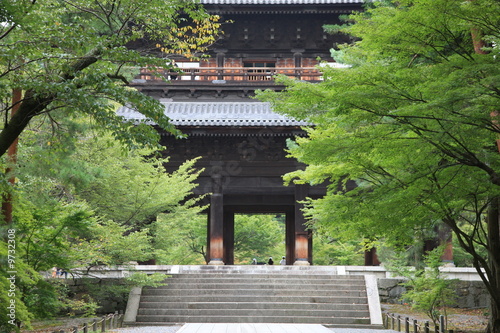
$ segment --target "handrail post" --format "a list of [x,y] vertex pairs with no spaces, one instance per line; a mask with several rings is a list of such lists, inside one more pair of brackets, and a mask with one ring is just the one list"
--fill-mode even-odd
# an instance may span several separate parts
[[415,318],[413,321],[413,331],[414,333],[418,333],[418,326],[417,321]]
[[445,333],[446,329],[445,324],[445,319],[443,315],[440,315],[439,319],[440,325],[441,330],[440,331],[441,333]]
[[400,332],[401,330],[401,316],[399,315],[397,316],[398,324],[397,331]]
[[410,333],[409,322],[410,321],[408,317],[406,317],[405,320],[405,333]]
[[93,332],[97,332],[97,321],[95,318],[92,324],[92,330]]
[[88,324],[86,323],[84,323],[83,328],[83,333],[88,333]]
[[107,320],[106,316],[103,316],[103,318],[101,326],[101,332],[106,332],[106,318]]
[[429,321],[425,321],[424,326],[424,333],[430,333],[429,325]]

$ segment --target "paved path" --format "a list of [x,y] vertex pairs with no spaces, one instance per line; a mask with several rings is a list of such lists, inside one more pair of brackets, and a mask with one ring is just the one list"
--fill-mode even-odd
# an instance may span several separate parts
[[258,323],[238,324],[226,323],[210,324],[190,323],[185,325],[176,333],[331,333],[331,331],[323,326],[318,324],[276,324]]
[[[399,333],[393,330],[373,329],[361,329],[339,328],[326,328],[321,325],[293,324],[186,324],[183,326],[154,326],[132,327],[109,330],[110,333],[190,333],[194,332],[199,333],[205,332],[214,333],[301,333]],[[263,325],[267,325],[266,329]],[[297,327],[301,329],[297,331]]]

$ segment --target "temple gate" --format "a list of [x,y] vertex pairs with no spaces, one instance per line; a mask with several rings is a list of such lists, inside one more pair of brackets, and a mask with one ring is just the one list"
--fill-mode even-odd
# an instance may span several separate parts
[[[208,61],[192,62],[177,55],[167,55],[182,69],[182,73],[164,73],[169,82],[154,77],[144,68],[131,86],[162,102],[173,124],[189,137],[180,140],[158,129],[162,134],[161,144],[167,147],[165,154],[171,159],[165,169],[172,171],[188,159],[201,156],[196,166],[204,169],[194,194],[211,193],[209,200],[207,247],[210,264],[234,264],[234,215],[238,213],[278,213],[286,215],[286,264],[305,265],[313,264],[312,235],[305,227],[300,201],[308,197],[319,197],[325,194],[326,186],[283,185],[282,175],[304,167],[296,161],[285,156],[286,141],[305,134],[303,127],[311,124],[284,117],[273,112],[268,104],[251,99],[256,89],[270,89],[279,91],[285,88],[274,83],[274,75],[281,74],[315,83],[323,79],[317,67],[323,61],[335,65],[329,50],[337,44],[350,42],[349,37],[342,34],[329,35],[323,31],[323,24],[341,24],[340,16],[362,9],[364,0],[296,0],[292,2],[281,0],[201,0],[210,13],[220,15],[223,21],[228,20],[234,22],[224,26],[225,35],[210,49]],[[127,118],[140,120],[143,116],[123,106],[118,113]],[[378,262],[374,249],[366,253],[365,264],[377,266]]]

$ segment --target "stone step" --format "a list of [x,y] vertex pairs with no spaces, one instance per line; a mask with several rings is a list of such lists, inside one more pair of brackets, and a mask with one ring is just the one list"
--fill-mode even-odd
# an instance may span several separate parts
[[185,279],[177,278],[171,278],[162,282],[166,285],[186,284],[196,284],[200,283],[205,284],[222,284],[241,283],[254,284],[277,285],[285,285],[289,284],[298,285],[306,285],[310,284],[319,285],[329,285],[344,286],[346,287],[351,286],[364,287],[364,281],[355,280],[353,283],[345,280],[338,281],[326,279],[277,279],[255,278],[242,278],[232,277],[230,278],[183,278]]
[[254,279],[264,279],[268,280],[277,279],[286,279],[313,280],[317,279],[326,280],[331,280],[339,282],[346,281],[355,283],[356,281],[364,283],[363,275],[353,275],[349,276],[343,275],[314,274],[313,273],[305,274],[261,273],[211,273],[207,274],[197,273],[182,273],[180,274],[171,274],[169,279],[194,279],[198,278],[203,279],[222,279],[231,278]]
[[334,318],[298,316],[294,317],[286,316],[198,316],[194,315],[192,316],[146,315],[137,315],[137,322],[148,323],[184,323],[182,322],[189,323],[297,323],[335,325],[370,325],[370,318]]
[[267,283],[237,282],[233,282],[229,283],[225,282],[216,282],[207,283],[203,281],[192,283],[183,281],[174,283],[169,282],[168,285],[146,289],[149,291],[159,292],[175,290],[198,289],[227,289],[235,289],[280,290],[293,290],[297,291],[322,290],[329,289],[327,290],[346,291],[359,291],[364,289],[364,286],[354,285],[319,284],[307,283],[275,283],[271,282]]
[[141,296],[141,304],[144,302],[156,302],[160,303],[167,302],[246,302],[250,303],[271,302],[280,302],[303,303],[324,303],[343,304],[347,303],[356,304],[366,304],[367,302],[366,297],[325,296],[264,296],[255,296],[251,295],[241,296],[227,296],[221,295],[217,296],[211,295],[205,295],[202,297],[195,295],[186,296],[182,295],[178,295],[174,296]]
[[[240,271],[219,268],[215,269],[201,267],[186,274],[174,274],[165,281],[166,285],[155,288],[144,288],[136,300],[136,314],[134,324],[139,325],[153,325],[162,323],[303,323],[327,325],[333,327],[371,327],[370,310],[366,289],[368,284],[363,276],[343,276],[328,274],[316,274],[314,269],[310,270],[288,271],[275,267],[261,268],[246,267]],[[181,267],[178,271],[185,271]]]
[[320,296],[333,296],[356,297],[362,297],[366,296],[366,292],[357,290],[311,290],[289,289],[268,289],[270,290],[262,289],[199,289],[196,288],[192,289],[174,289],[170,290],[166,289],[158,290],[145,289],[143,293],[144,296],[169,295],[175,296],[179,295],[190,296],[248,296],[252,295],[259,296],[291,296],[295,295]]
[[[364,318],[369,317],[369,311],[328,310],[306,309],[224,309],[223,314],[225,316],[235,316],[260,317],[264,316],[277,317],[283,317],[287,316],[294,317],[313,317],[344,318],[348,317],[353,318]],[[220,316],[221,312],[220,309],[161,309],[141,308],[137,314],[141,316],[198,316]]]
[[220,309],[218,310],[232,309],[304,309],[306,305],[309,310],[324,310],[369,311],[367,304],[359,303],[355,304],[347,303],[308,303],[276,302],[213,302],[198,302],[143,302],[139,305],[141,309],[155,308],[158,309]]

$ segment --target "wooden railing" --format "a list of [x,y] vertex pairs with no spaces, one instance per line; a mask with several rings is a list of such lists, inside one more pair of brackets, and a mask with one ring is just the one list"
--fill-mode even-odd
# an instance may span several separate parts
[[81,326],[75,326],[65,330],[60,330],[54,331],[51,333],[73,333],[102,332],[106,332],[107,329],[113,329],[123,327],[123,314],[118,314],[120,313],[116,312],[102,317],[100,320],[95,319],[90,322],[85,323]]
[[272,81],[274,76],[280,74],[296,78],[300,80],[313,81],[317,81],[322,79],[322,75],[316,67],[271,68],[253,67],[202,67],[198,68],[186,68],[180,69],[180,73],[161,69],[155,71],[147,68],[142,68],[138,78],[148,80],[162,80],[166,79],[172,81],[230,81],[234,82],[241,81]]
[[433,325],[429,323],[429,321],[422,322],[418,322],[417,320],[402,316],[389,313],[385,313],[384,318],[384,326],[386,329],[390,329],[394,330],[398,332],[413,333],[454,333],[454,330],[446,330],[444,316],[440,316],[439,325]]

